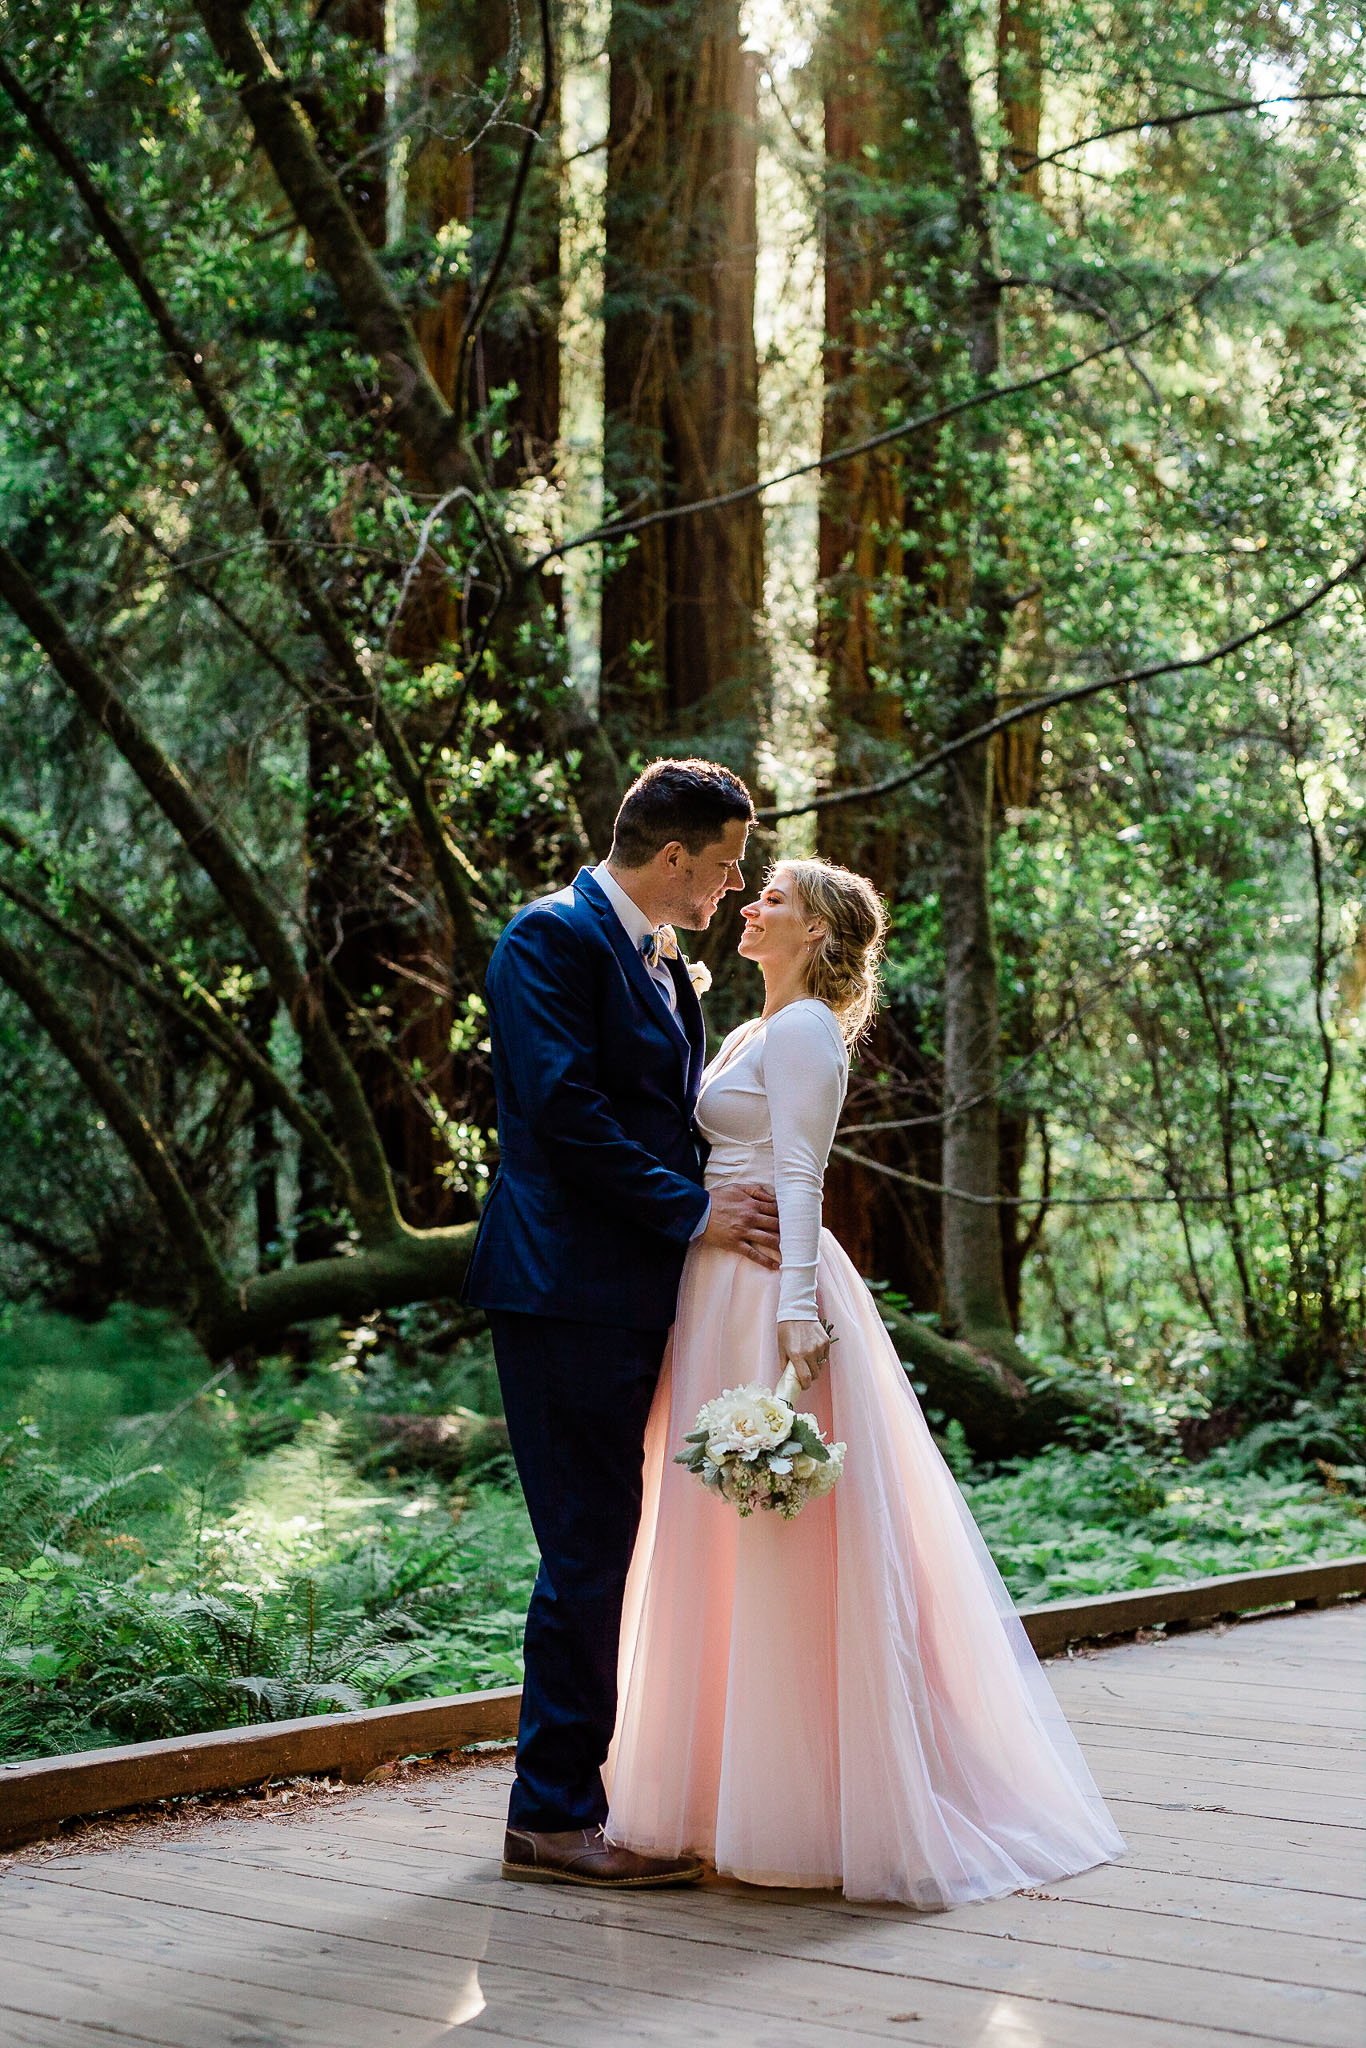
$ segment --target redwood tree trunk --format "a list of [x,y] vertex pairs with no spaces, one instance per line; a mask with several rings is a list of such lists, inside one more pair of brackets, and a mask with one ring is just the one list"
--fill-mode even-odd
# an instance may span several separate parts
[[[826,168],[823,262],[825,329],[822,452],[827,453],[877,432],[906,390],[913,350],[899,334],[893,348],[876,306],[892,279],[886,256],[888,218],[896,213],[897,199],[869,169],[868,145],[894,152],[914,98],[905,80],[880,62],[894,14],[886,0],[838,0],[829,17],[823,54]],[[904,546],[908,452],[892,446],[834,467],[823,478],[818,526],[819,646],[828,685],[826,717],[835,745],[834,783],[853,786],[874,778],[900,756],[909,732],[898,678],[901,632],[917,565]],[[925,1051],[923,1022],[912,999],[903,994],[882,1012],[852,1076],[846,1123],[899,1121],[904,1127],[856,1138],[858,1152],[933,1185],[941,1179],[938,1064]],[[943,1278],[939,1197],[835,1156],[826,1175],[826,1207],[830,1224],[863,1272],[886,1280],[921,1310],[941,1307]],[[904,893],[909,868],[928,859],[905,810],[893,805],[839,809],[820,821],[820,852],[868,875],[893,903]]]
[[[757,366],[753,330],[755,270],[756,60],[742,49],[738,0],[619,0],[612,14],[604,323],[605,479],[620,511],[628,514],[707,497],[755,480],[758,460]],[[743,771],[753,762],[763,668],[758,622],[763,593],[762,513],[757,499],[745,504],[647,529],[605,578],[602,605],[602,704],[604,715],[633,742],[662,747],[673,733],[706,731],[708,746]]]
[[[936,399],[946,367],[989,382],[1000,365],[999,311],[985,182],[957,22],[939,0],[841,0],[832,17],[827,59],[826,133],[831,199],[827,246],[827,446],[876,430],[894,412]],[[879,453],[839,467],[824,493],[821,544],[824,639],[841,780],[862,781],[917,727],[959,736],[991,715],[1007,620],[1000,516],[1004,450],[986,412],[965,429],[915,443],[915,457]],[[944,935],[942,1153],[942,1230],[942,1309],[947,1327],[980,1348],[1007,1356],[1013,1347],[999,1212],[999,1015],[990,887],[991,754],[981,747],[957,758],[940,786],[936,880]],[[855,819],[837,810],[822,849],[865,869],[893,896],[905,888],[909,858],[930,858],[894,810]]]
[[[476,284],[487,269],[501,232],[523,139],[519,122],[539,83],[539,50],[534,46],[512,67],[511,7],[492,0],[418,0],[415,59],[429,114],[405,176],[408,223],[433,235],[454,224],[468,231],[471,274]],[[516,387],[500,418],[508,443],[500,451],[486,422],[481,450],[491,480],[506,487],[549,470],[554,462],[560,417],[559,323],[560,181],[557,95],[551,105],[519,218],[518,234],[499,290],[475,340],[472,362],[472,411],[487,414],[493,395]],[[462,278],[416,317],[416,331],[437,386],[452,399],[459,340],[470,302],[470,281]],[[495,103],[505,81],[510,98],[505,112],[469,147],[487,104]],[[464,110],[458,127],[451,123],[451,107]]]
[[[1043,0],[1001,0],[997,24],[997,109],[1008,143],[1004,161],[1013,174],[1014,192],[1038,203],[1042,196],[1038,156],[1043,100]],[[1014,1200],[1020,1195],[1032,1118],[1007,1092],[1000,1106],[999,1131],[1001,1193],[1012,1200],[1001,1211],[1006,1293],[1013,1326],[1019,1328],[1023,1263],[1041,1236],[1045,1212],[1038,1210],[1027,1224]],[[1020,824],[1039,801],[1043,737],[1040,720],[1027,720],[999,735],[993,747],[994,824]],[[1021,600],[1013,610],[1005,664],[1006,703],[1047,688],[1051,680],[1044,601],[1038,594]],[[1003,941],[1007,983],[1013,992],[1002,1036],[1002,1051],[1012,1063],[1026,1059],[1036,1049],[1038,1034],[1035,994],[1035,961],[1027,939],[1013,934]],[[1030,580],[1017,561],[1016,576],[1022,586]]]

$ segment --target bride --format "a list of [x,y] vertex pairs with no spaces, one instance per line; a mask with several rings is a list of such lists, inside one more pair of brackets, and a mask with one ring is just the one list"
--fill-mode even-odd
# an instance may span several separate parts
[[[868,881],[818,859],[781,861],[745,917],[739,950],[765,977],[763,1014],[731,1033],[704,1074],[695,1121],[711,1145],[706,1187],[766,1181],[777,1190],[782,1273],[699,1241],[688,1252],[672,1340],[647,1431],[644,1512],[626,1589],[616,1731],[608,1764],[609,1840],[671,1858],[693,1851],[740,1880],[773,1886],[842,1887],[847,1896],[941,1909],[1081,1871],[1123,1852],[1119,1837],[965,1504],[935,1445],[866,1286],[821,1219],[822,1178],[847,1087],[848,1056],[874,1011],[885,912]],[[729,1386],[776,1379],[790,1361],[825,1434],[848,1445],[841,1483],[791,1522],[767,1512],[743,1520],[672,1461],[702,1404]]]

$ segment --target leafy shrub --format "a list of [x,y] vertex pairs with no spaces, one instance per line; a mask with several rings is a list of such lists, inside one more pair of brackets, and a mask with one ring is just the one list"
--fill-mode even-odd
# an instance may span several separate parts
[[1102,1451],[1055,1447],[1033,1459],[1012,1461],[989,1475],[965,1476],[963,1491],[1014,1598],[1022,1605],[1353,1554],[1366,1547],[1361,1508],[1350,1496],[1344,1474],[1308,1476],[1292,1463],[1267,1472],[1233,1470],[1225,1452],[1199,1465],[1157,1455],[1135,1439],[1123,1439]]
[[432,1488],[407,1492],[363,1482],[342,1455],[343,1426],[335,1417],[314,1417],[292,1442],[224,1474],[217,1494],[158,1465],[94,1474],[68,1472],[54,1461],[33,1423],[0,1435],[0,1472],[7,1508],[0,1548],[0,1752],[12,1758],[519,1682],[521,1624],[538,1560],[519,1497],[490,1486],[453,1500]]
[[[31,1348],[0,1356],[0,1602],[0,1755],[14,1758],[519,1682],[523,1618],[539,1560],[498,1421],[463,1407],[488,1370],[481,1345],[462,1336],[442,1346],[434,1320],[415,1318],[409,1338],[377,1328],[337,1332],[310,1361],[270,1360],[255,1379],[205,1387],[204,1366],[162,1318],[132,1317],[95,1328],[84,1351],[76,1324],[17,1318]],[[1355,1410],[1301,1403],[1195,1466],[1183,1461],[1158,1411],[1102,1448],[1064,1447],[993,1470],[974,1466],[962,1429],[948,1421],[940,1441],[1015,1598],[1029,1603],[1362,1550],[1366,1455]],[[399,1435],[445,1446],[452,1412],[465,1446],[447,1469],[395,1454]]]

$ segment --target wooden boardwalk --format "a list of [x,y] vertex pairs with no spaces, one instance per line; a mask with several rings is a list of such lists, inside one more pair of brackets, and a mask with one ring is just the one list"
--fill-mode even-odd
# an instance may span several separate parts
[[1011,1899],[936,1916],[713,1882],[698,1892],[614,1897],[502,1882],[497,1866],[508,1767],[502,1762],[450,1767],[276,1815],[232,1813],[200,1825],[151,1823],[113,1833],[110,1847],[32,1848],[0,1863],[0,2042],[7,2048],[146,2044],[146,2048],[409,2048],[481,2038],[578,2048],[637,2043],[669,2048],[825,2048],[867,2040],[972,2048],[1360,2048],[1366,2037],[1363,1888],[1366,1871],[1366,1609],[1359,1605],[1099,1652],[1048,1667],[1131,1847],[1123,1864]]

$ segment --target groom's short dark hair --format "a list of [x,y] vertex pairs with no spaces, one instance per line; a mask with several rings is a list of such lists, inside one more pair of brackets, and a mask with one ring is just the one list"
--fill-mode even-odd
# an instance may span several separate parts
[[616,818],[610,858],[626,870],[646,866],[669,842],[680,841],[692,855],[722,837],[727,824],[736,819],[753,822],[755,814],[751,795],[742,780],[723,765],[700,759],[662,759],[649,765],[625,794]]

